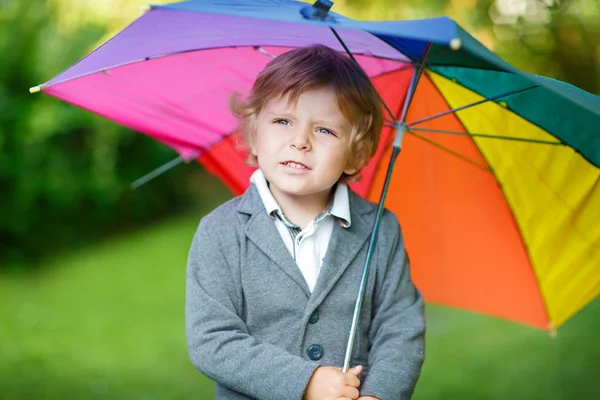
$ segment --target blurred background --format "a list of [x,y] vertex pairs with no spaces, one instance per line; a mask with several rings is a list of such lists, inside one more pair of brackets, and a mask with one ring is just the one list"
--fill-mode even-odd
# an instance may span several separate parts
[[[129,183],[176,156],[171,150],[146,137],[43,94],[29,95],[28,88],[49,80],[140,15],[145,0],[0,0],[0,398],[4,400],[47,399],[211,399],[214,385],[193,368],[186,355],[183,315],[185,263],[190,242],[200,217],[231,196],[222,184],[194,163],[178,167],[138,189],[130,190]],[[426,362],[414,399],[600,399],[600,305],[598,298],[561,327],[555,339],[545,332],[488,317],[430,305],[427,309],[428,329]],[[563,80],[600,95],[600,0],[337,0],[333,10],[358,19],[405,19],[449,15],[486,45],[521,70]]]

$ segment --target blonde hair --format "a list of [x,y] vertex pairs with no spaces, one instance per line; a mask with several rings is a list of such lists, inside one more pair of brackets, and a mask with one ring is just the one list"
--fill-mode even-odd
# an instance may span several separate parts
[[[250,146],[256,133],[256,124],[259,116],[268,101],[274,97],[289,95],[289,100],[295,102],[303,92],[324,87],[332,88],[336,96],[337,105],[341,112],[353,125],[351,145],[352,165],[358,171],[351,175],[343,174],[340,181],[346,182],[356,180],[357,175],[376,152],[383,123],[382,109],[379,95],[366,74],[359,65],[349,58],[323,45],[315,45],[292,50],[276,57],[259,74],[248,97],[244,100],[237,92],[232,95],[230,103],[230,111],[240,120],[240,128],[246,148]],[[248,163],[256,165],[256,157],[249,152]]]

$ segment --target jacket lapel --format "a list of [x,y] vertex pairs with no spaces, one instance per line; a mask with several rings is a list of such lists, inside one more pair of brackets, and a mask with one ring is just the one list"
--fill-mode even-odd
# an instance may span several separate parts
[[304,278],[282,239],[272,219],[266,212],[265,208],[255,187],[252,184],[242,199],[237,211],[246,214],[250,216],[246,225],[245,233],[249,240],[280,268],[297,284],[302,288],[307,297],[310,297],[310,291]]
[[352,222],[350,228],[343,228],[339,224],[335,224],[329,246],[326,253],[320,273],[310,300],[312,306],[318,306],[328,294],[342,275],[357,256],[360,251],[371,234],[372,228],[370,221],[373,219],[368,217],[370,213],[375,214],[375,208],[351,191],[349,191]]

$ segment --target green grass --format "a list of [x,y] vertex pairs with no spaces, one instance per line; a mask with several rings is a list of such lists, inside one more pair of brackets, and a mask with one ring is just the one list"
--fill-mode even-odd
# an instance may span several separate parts
[[[45,268],[33,273],[0,275],[0,398],[4,400],[83,399],[122,399],[145,400],[212,399],[213,384],[193,368],[187,357],[184,333],[184,273],[188,247],[198,221],[198,215],[171,220],[141,232],[116,238],[56,260]],[[600,399],[600,305],[597,299],[560,329],[558,338],[552,340],[547,333],[488,317],[432,306],[427,309],[428,327],[426,364],[414,398],[418,400],[433,399]]]
[[198,220],[191,217],[169,222],[129,237],[117,239],[58,260],[35,275],[3,277],[0,283],[0,313],[3,317],[0,326],[0,365],[0,399],[10,399],[158,399],[209,398],[214,390],[210,381],[194,370],[187,358],[185,343],[183,318],[185,262],[189,244]]

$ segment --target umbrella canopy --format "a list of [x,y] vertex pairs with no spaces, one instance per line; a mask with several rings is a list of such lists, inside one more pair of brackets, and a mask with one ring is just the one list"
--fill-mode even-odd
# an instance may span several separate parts
[[[238,125],[226,106],[231,92],[249,93],[256,76],[272,58],[295,47],[320,43],[345,53],[344,44],[371,78],[390,111],[398,118],[411,97],[406,116],[407,132],[385,205],[399,216],[411,260],[414,281],[429,302],[485,313],[545,329],[556,328],[600,293],[600,98],[564,83],[519,71],[492,53],[449,18],[386,22],[355,21],[330,11],[323,20],[306,19],[312,5],[290,0],[206,0],[155,6],[117,35],[59,75],[35,89],[101,115],[150,136],[176,150],[186,161],[197,159],[238,194],[246,189],[252,169],[244,164],[245,153],[238,148],[233,134]],[[384,127],[380,148],[352,189],[373,201],[379,198],[394,135],[394,125]],[[416,84],[416,71],[423,61],[426,69]]]

